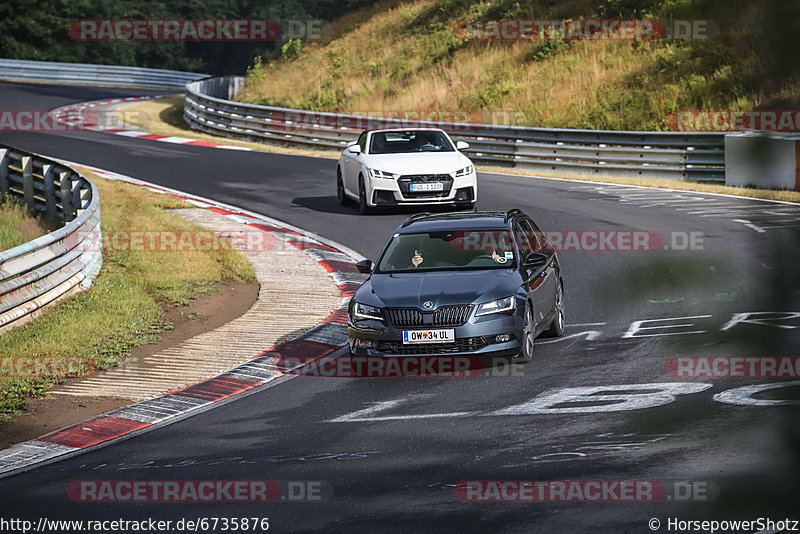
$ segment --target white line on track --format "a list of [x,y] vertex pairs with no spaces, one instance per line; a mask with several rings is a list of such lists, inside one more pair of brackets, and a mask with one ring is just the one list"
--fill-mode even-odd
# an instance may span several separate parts
[[760,233],[762,233],[766,232],[766,230],[760,227],[753,224],[748,220],[740,219],[733,219],[734,222],[738,222],[745,225],[745,226],[754,230]]

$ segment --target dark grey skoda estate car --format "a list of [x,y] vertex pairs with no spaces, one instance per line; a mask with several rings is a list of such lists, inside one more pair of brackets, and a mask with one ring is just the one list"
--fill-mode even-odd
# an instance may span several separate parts
[[505,212],[464,212],[413,215],[397,228],[374,265],[369,259],[357,263],[358,271],[372,275],[358,290],[349,305],[348,332],[351,358],[356,359],[412,355],[503,356],[513,356],[524,362],[531,361],[535,339],[538,335],[561,336],[564,330],[564,292],[560,265],[555,250],[547,243],[544,235],[529,217],[517,208]]

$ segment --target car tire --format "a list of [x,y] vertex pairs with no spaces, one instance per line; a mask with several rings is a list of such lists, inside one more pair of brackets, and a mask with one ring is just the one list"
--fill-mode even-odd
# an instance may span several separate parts
[[564,297],[563,282],[559,279],[557,286],[555,301],[556,314],[551,323],[548,329],[545,333],[545,337],[561,337],[564,333],[564,327],[565,323],[564,318]]
[[359,210],[362,215],[367,215],[372,212],[372,208],[368,205],[366,196],[366,192],[364,184],[363,177],[359,176]]
[[515,360],[520,363],[527,363],[531,361],[533,357],[535,333],[536,327],[533,311],[530,304],[526,304],[524,318],[522,340],[522,346],[520,352]]
[[337,197],[339,205],[345,206],[350,203],[350,199],[345,193],[341,171],[341,168],[337,168]]

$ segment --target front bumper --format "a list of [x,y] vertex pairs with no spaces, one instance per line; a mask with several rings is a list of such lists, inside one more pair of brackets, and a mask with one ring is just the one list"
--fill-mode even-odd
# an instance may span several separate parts
[[[390,325],[387,321],[367,320],[355,322],[348,322],[348,332],[350,351],[353,356],[376,357],[423,356],[512,356],[518,354],[521,348],[523,321],[521,317],[502,313],[473,317],[462,326],[452,327],[455,331],[455,343],[415,344],[403,344],[403,330],[422,330],[426,328],[414,327],[401,328]],[[377,348],[364,348],[356,345],[356,340],[370,340],[376,342]],[[511,334],[511,341],[496,343],[497,335]],[[437,329],[445,329],[451,327],[429,327]]]
[[454,178],[443,174],[441,179],[433,179],[429,181],[438,181],[443,183],[445,187],[444,191],[415,193],[410,191],[410,183],[419,183],[416,179],[408,179],[404,176],[398,180],[378,178],[372,178],[368,195],[368,204],[373,207],[386,206],[394,206],[404,204],[440,204],[471,203],[477,201],[477,182],[475,172],[467,175]]

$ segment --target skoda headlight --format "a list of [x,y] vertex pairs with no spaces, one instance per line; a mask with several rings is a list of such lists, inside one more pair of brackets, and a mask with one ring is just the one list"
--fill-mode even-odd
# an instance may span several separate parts
[[511,296],[483,303],[478,305],[475,315],[478,316],[513,311],[515,308],[515,298]]
[[396,179],[398,175],[391,173],[375,169],[369,169],[371,176],[375,178],[392,179]]
[[356,302],[353,308],[353,321],[366,320],[375,320],[382,321],[383,317],[380,308]]

